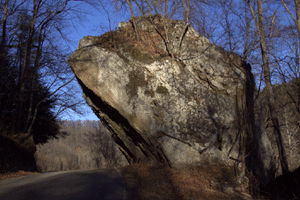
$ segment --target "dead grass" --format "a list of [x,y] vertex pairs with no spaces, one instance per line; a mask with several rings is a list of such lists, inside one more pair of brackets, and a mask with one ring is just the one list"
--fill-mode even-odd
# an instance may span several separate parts
[[243,192],[234,192],[229,195],[215,190],[211,188],[211,182],[212,178],[219,175],[211,173],[216,169],[202,170],[204,169],[200,167],[188,168],[179,170],[158,166],[153,166],[146,164],[134,164],[136,165],[127,166],[119,168],[131,194],[129,199],[156,200],[160,199],[165,200],[169,199],[188,200],[225,199],[245,199],[250,198],[250,195]]
[[31,172],[21,171],[17,171],[19,172],[7,173],[0,173],[0,181],[5,179],[14,178],[15,178],[28,175],[33,174],[38,174],[41,172]]

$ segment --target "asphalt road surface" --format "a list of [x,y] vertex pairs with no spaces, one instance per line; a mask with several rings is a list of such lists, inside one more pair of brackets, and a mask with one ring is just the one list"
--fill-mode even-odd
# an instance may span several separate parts
[[126,189],[125,183],[119,171],[115,169],[96,169],[94,170],[78,170],[58,172],[53,172],[29,175],[22,177],[7,179],[0,181],[0,200],[127,200],[128,193]]

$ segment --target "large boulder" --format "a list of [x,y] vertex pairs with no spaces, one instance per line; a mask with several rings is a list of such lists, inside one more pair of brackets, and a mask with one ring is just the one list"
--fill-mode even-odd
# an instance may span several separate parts
[[240,117],[239,112],[246,107],[246,95],[253,95],[253,91],[248,91],[246,83],[254,85],[253,79],[249,79],[251,72],[251,67],[235,54],[229,53],[214,45],[206,38],[198,34],[192,26],[188,26],[182,21],[178,21],[162,18],[158,16],[135,17],[137,38],[131,22],[122,22],[117,31],[106,33],[99,37],[87,36],[80,40],[79,46],[69,59],[70,66],[83,90],[83,95],[95,113],[110,132],[112,136],[129,163],[162,163],[176,168],[185,165],[194,165],[207,160],[211,163],[221,161],[226,165],[231,166],[240,161]]

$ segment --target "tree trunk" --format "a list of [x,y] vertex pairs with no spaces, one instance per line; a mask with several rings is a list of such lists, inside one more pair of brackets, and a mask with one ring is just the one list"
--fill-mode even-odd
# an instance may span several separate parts
[[26,47],[24,55],[23,62],[21,66],[19,77],[19,84],[18,82],[19,88],[19,104],[17,116],[17,120],[16,125],[15,134],[17,134],[24,131],[25,127],[21,127],[21,122],[23,119],[22,115],[23,109],[23,100],[24,102],[23,96],[25,88],[25,82],[28,81],[25,76],[26,69],[29,65],[30,63],[31,51],[33,43],[33,36],[35,31],[34,28],[39,8],[41,2],[37,2],[37,0],[35,0],[34,3],[33,7],[34,7],[33,11],[33,15],[31,21],[29,32],[29,34],[26,41]]
[[269,108],[271,119],[273,126],[273,132],[274,132],[279,153],[279,157],[281,164],[282,169],[282,173],[285,174],[289,173],[289,171],[285,150],[283,144],[282,137],[279,125],[278,116],[275,106],[275,102],[274,95],[271,83],[270,72],[267,50],[267,46],[264,32],[264,28],[262,10],[262,2],[261,0],[257,0],[258,12],[258,21],[257,19],[254,12],[249,0],[247,2],[251,10],[252,15],[255,20],[257,29],[259,36],[263,62],[264,77],[266,86],[268,106]]
[[184,1],[183,4],[183,9],[186,9],[184,13],[186,13],[185,20],[186,24],[184,29],[181,35],[179,44],[177,50],[178,55],[180,52],[181,46],[184,36],[186,33],[188,29],[189,24],[190,10],[190,0],[187,0],[187,1],[186,5]]
[[132,2],[131,0],[126,0],[128,5],[129,6],[132,18],[133,27],[136,35],[136,39],[139,41],[138,33],[136,23],[134,17],[135,17],[134,14]]
[[[6,26],[7,20],[8,4],[8,0],[6,0],[5,3],[4,7],[4,11],[2,23],[2,36],[0,45],[0,73],[3,69],[2,70],[1,68],[5,68],[3,66],[6,55],[5,51],[6,41]],[[1,76],[0,79],[0,93],[3,93],[2,88],[6,88],[4,86],[5,82],[2,78]],[[1,120],[5,118],[4,113],[6,112],[2,110],[2,112],[0,116],[0,120]],[[6,102],[6,100],[2,101],[5,102]]]
[[298,33],[298,38],[300,35],[300,0],[295,0],[296,14],[297,17],[296,22]]

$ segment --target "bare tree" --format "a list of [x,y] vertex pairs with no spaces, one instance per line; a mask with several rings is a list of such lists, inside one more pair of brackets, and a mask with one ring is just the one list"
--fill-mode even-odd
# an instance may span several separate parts
[[139,40],[137,29],[135,18],[133,7],[132,1],[130,0],[126,0],[129,7],[132,19],[133,25],[135,31],[136,37],[136,39]]
[[[67,92],[63,91],[67,85],[75,80],[74,75],[70,77],[71,71],[68,66],[66,60],[67,54],[62,54],[55,45],[51,37],[52,32],[49,30],[58,30],[58,34],[63,34],[61,22],[70,8],[67,9],[68,0],[62,1],[55,1],[50,4],[46,1],[42,0],[36,0],[31,2],[25,1],[6,1],[1,6],[1,10],[3,7],[3,15],[0,20],[2,24],[1,57],[0,62],[4,62],[4,57],[9,61],[11,67],[16,74],[11,74],[7,82],[6,77],[0,76],[1,83],[0,92],[6,95],[1,95],[1,109],[2,105],[5,110],[1,110],[1,122],[7,121],[5,120],[6,113],[11,113],[12,119],[6,119],[14,122],[10,126],[14,128],[14,134],[23,134],[29,136],[35,123],[37,114],[40,107],[48,98],[53,97],[67,100],[68,98],[61,95],[71,95],[71,89]],[[72,96],[73,101],[65,102],[56,102],[56,105],[60,107],[55,117],[65,110],[70,109],[76,110],[76,107],[82,103],[74,101],[74,96]],[[49,91],[52,90],[47,97],[43,97],[38,103],[35,95],[38,91],[37,82],[43,82],[46,77],[47,79],[45,86]],[[9,57],[4,53],[9,52]],[[17,84],[14,88],[14,80]],[[9,90],[9,86],[11,92],[4,92]],[[8,19],[11,23],[6,23]],[[7,104],[8,100],[11,103]],[[13,105],[11,106],[4,106],[5,105]]]
[[[38,26],[40,26],[41,27],[38,34],[38,44],[34,61],[34,67],[36,71],[40,66],[40,59],[42,51],[42,47],[45,37],[45,33],[46,29],[51,21],[65,9],[68,1],[66,1],[62,3],[57,5],[57,7],[53,10],[47,13],[47,15]],[[20,82],[22,82],[24,74],[25,67],[29,65],[30,54],[33,43],[32,39],[33,37],[34,27],[36,18],[41,7],[42,1],[37,2],[37,1],[33,2],[35,3],[33,11],[33,15],[31,23],[30,30],[27,41],[27,45],[25,53],[25,59],[23,63],[21,76],[20,78]],[[24,128],[28,129],[23,131],[28,134],[31,132],[31,131],[37,112],[39,105],[49,97],[50,96],[46,97],[36,104],[34,109],[32,104],[33,94],[34,81],[32,79],[31,82],[31,86],[30,103],[27,115],[26,123]],[[71,82],[74,78],[73,78],[65,84],[60,87],[56,91],[51,94],[51,97],[57,91],[64,86]],[[20,83],[21,87],[20,94],[22,94],[24,89],[24,83]],[[20,122],[18,119],[17,124],[17,131],[19,131],[18,127],[19,127]],[[20,107],[22,106],[23,98],[20,102]],[[21,115],[21,113],[19,113],[19,118]]]
[[[159,30],[158,27],[155,27],[156,32],[161,36],[165,43],[166,50],[172,59],[180,49],[183,38],[189,26],[190,13],[191,1],[189,0],[180,0],[182,1],[168,0],[125,0],[128,6],[131,14],[131,18],[136,36],[138,41],[139,39],[136,18],[136,13],[141,13],[142,17],[148,15],[148,16],[153,15],[160,16],[161,20],[161,24],[163,28],[163,31]],[[182,13],[181,17],[185,22],[186,25],[181,34],[180,41],[177,47],[172,47],[173,43],[170,37],[170,31],[169,31],[171,27],[170,20],[173,16],[177,14],[178,10]],[[151,16],[149,19],[154,26],[156,24]],[[118,1],[122,3],[122,0]],[[135,8],[138,10],[135,12]]]
[[[292,81],[294,83],[294,87],[295,91],[300,92],[300,61],[299,47],[300,35],[300,1],[298,0],[294,0],[295,4],[296,12],[296,17],[294,17],[284,0],[281,0],[281,2],[285,8],[286,10],[293,20],[296,26],[297,30],[297,34],[294,34],[293,29],[291,26],[284,30],[286,30],[285,34],[287,34],[292,40],[291,45],[289,45],[290,49],[289,49],[294,57],[293,59],[292,56],[289,60],[284,63],[288,65],[289,67],[289,71],[292,73],[286,73],[281,69],[283,68],[279,63],[279,61],[276,62],[278,63],[280,70],[280,74],[284,81],[288,79]],[[300,115],[300,101],[296,98],[287,90],[287,93],[293,102],[297,111]]]
[[289,14],[295,23],[297,27],[298,34],[300,37],[300,1],[298,0],[294,0],[295,4],[296,12],[296,20],[295,18],[284,1],[285,0],[281,0],[282,3],[286,10]]
[[[264,22],[263,17],[262,2],[261,0],[257,0],[258,14],[258,18],[257,20],[256,14],[249,0],[247,0],[247,4],[248,4],[255,22],[260,40],[262,58],[263,60],[263,64],[264,78],[266,86],[266,90],[268,95],[268,105],[272,123],[273,124],[274,132],[276,138],[277,146],[279,151],[279,155],[283,174],[285,174],[289,173],[289,171],[285,150],[283,144],[282,137],[279,125],[278,116],[275,106],[274,92],[273,91],[271,81],[269,62],[269,60],[267,52],[267,45],[264,30]],[[277,13],[274,13],[274,17],[275,15]]]

